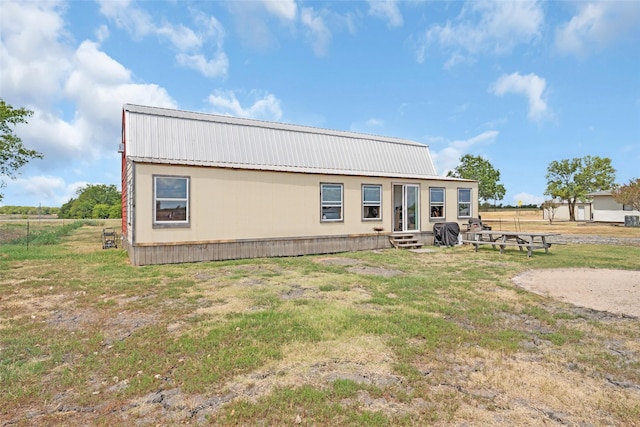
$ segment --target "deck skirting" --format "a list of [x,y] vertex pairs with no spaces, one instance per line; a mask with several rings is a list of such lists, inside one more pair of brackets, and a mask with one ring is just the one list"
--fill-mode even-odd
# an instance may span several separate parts
[[[129,255],[130,262],[136,266],[159,264],[165,264],[255,258],[298,256],[303,255],[336,253],[354,251],[392,248],[388,234],[372,234],[327,236],[293,237],[261,239],[251,239],[204,242],[159,243],[131,245],[125,237],[123,244]],[[424,245],[433,244],[433,233],[429,232],[413,233]]]

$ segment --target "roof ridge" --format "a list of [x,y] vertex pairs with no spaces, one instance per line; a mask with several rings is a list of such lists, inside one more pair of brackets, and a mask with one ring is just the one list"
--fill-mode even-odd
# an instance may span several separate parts
[[376,135],[359,132],[338,130],[305,125],[294,124],[247,118],[211,113],[183,110],[171,108],[140,105],[127,103],[123,105],[123,110],[137,113],[157,115],[161,116],[223,123],[247,126],[316,134],[329,135],[369,140],[373,139],[385,142],[399,144],[423,146],[428,147],[428,145],[423,143],[403,138]]

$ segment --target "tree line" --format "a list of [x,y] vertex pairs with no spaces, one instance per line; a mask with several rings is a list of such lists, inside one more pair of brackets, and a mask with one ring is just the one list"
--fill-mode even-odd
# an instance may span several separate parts
[[46,207],[40,206],[36,207],[30,206],[0,206],[0,214],[7,215],[33,216],[38,215],[57,215],[60,209],[59,207]]
[[66,219],[100,219],[121,218],[121,192],[117,190],[116,185],[109,185],[100,184],[96,185],[88,185],[77,190],[76,197],[72,198],[60,207],[54,207],[10,206],[0,206],[0,214],[9,215],[33,216],[38,215],[55,215],[59,218]]

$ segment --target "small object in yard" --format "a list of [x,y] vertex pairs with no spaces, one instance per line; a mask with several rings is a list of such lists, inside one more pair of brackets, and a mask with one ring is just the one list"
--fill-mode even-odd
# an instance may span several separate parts
[[102,239],[102,249],[113,248],[117,248],[117,234],[113,226],[108,228],[103,228]]

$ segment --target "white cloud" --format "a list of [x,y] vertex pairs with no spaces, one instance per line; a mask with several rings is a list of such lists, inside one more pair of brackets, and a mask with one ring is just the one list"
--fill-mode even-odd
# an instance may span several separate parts
[[0,83],[3,99],[17,101],[20,105],[31,104],[51,104],[60,89],[60,85],[70,66],[69,60],[72,50],[65,43],[67,36],[61,16],[63,6],[57,2],[36,3],[32,2],[3,1],[1,5],[0,22],[0,61],[2,68],[0,75]]
[[101,43],[106,40],[107,40],[110,34],[108,27],[105,25],[100,25],[96,31],[95,32],[96,38],[99,43]]
[[161,26],[153,28],[154,33],[167,38],[180,52],[195,50],[201,48],[203,44],[203,39],[191,29],[182,25],[173,25],[165,23]]
[[596,51],[600,51],[624,35],[635,29],[636,37],[635,41],[632,34],[630,39],[633,43],[637,43],[637,38],[640,28],[640,1],[610,1],[608,2],[599,2],[579,3],[580,10],[570,21],[560,26],[556,31],[555,43],[558,50],[562,52],[579,56],[585,56]]
[[185,67],[193,69],[199,72],[206,77],[215,77],[226,74],[226,71],[229,67],[228,57],[224,53],[220,53],[213,58],[208,60],[204,55],[200,54],[191,55],[180,53],[176,56],[177,63]]
[[[331,6],[319,9],[311,7],[298,7],[298,3],[293,0],[261,0],[259,1],[243,1],[227,2],[226,5],[233,19],[236,35],[244,45],[260,51],[267,51],[280,48],[279,37],[301,38],[310,45],[315,55],[321,57],[327,54],[334,32],[347,32],[354,35],[357,31],[356,21],[360,16],[358,12],[349,11],[342,13],[338,13],[332,10]],[[279,18],[275,26],[272,16]]]
[[175,103],[163,88],[156,85],[131,83],[131,72],[101,51],[94,42],[85,41],[78,48],[72,58],[66,58],[72,68],[64,83],[64,88],[55,96],[72,103],[75,107],[75,114],[69,119],[51,112],[45,107],[33,106],[34,114],[29,120],[29,124],[19,127],[20,134],[25,141],[29,141],[30,146],[44,154],[46,162],[42,162],[41,168],[49,170],[74,161],[90,161],[108,153],[114,153],[117,142],[113,140],[113,135],[119,135],[121,111],[123,103],[135,103],[167,107],[176,107]]
[[[499,135],[498,131],[493,130],[486,131],[474,137],[464,140],[459,140],[448,142],[446,147],[439,151],[435,151],[432,146],[431,152],[433,160],[442,176],[446,175],[448,171],[454,170],[459,163],[460,158],[465,154],[469,153],[473,147],[480,145],[493,143]],[[439,144],[442,143],[442,138],[431,138],[430,140]]]
[[397,6],[397,0],[369,0],[369,14],[373,16],[381,18],[387,21],[388,27],[392,28],[401,27],[403,24],[403,18]]
[[[223,27],[215,17],[206,15],[201,12],[193,11],[193,17],[196,28],[192,29],[182,24],[173,24],[166,22],[159,24],[154,23],[152,17],[143,9],[133,6],[127,1],[100,0],[100,10],[102,14],[113,21],[119,28],[123,28],[135,38],[143,38],[150,35],[156,35],[168,41],[177,50],[176,60],[179,65],[198,71],[206,77],[223,77],[227,75],[229,65],[227,56],[223,49],[223,43],[225,35]],[[202,52],[203,48],[208,47],[211,42],[215,46],[216,50],[212,59],[208,59]]]
[[280,106],[280,102],[273,94],[262,94],[255,91],[250,94],[252,104],[248,107],[243,107],[233,91],[216,90],[207,98],[212,107],[212,112],[219,114],[263,120],[278,121],[282,116],[282,111]]
[[449,68],[459,63],[469,61],[468,57],[483,53],[501,54],[508,53],[519,43],[530,43],[539,38],[544,20],[544,15],[541,4],[536,0],[516,1],[502,1],[479,0],[467,2],[454,22],[450,21],[443,25],[433,25],[427,29],[415,48],[416,60],[421,63],[425,60],[428,47],[435,44],[450,55],[445,67]]
[[263,0],[264,5],[267,10],[274,15],[287,20],[294,20],[296,16],[297,10],[297,6],[295,0]]
[[490,92],[497,96],[502,96],[508,93],[513,93],[523,95],[528,99],[529,107],[528,117],[533,120],[538,120],[546,116],[547,112],[547,105],[544,99],[545,95],[546,84],[546,80],[532,73],[527,75],[523,75],[516,73],[501,76],[490,88]]
[[[45,206],[58,206],[66,202],[71,196],[62,177],[41,175],[27,178],[28,179],[20,178],[16,179],[12,184],[26,194],[38,200],[44,201],[53,203],[45,203]],[[62,196],[59,194],[65,194]]]
[[44,161],[33,161],[34,165],[46,170],[58,167],[76,159],[81,158],[86,155],[81,148],[86,144],[85,139],[80,128],[71,123],[66,122],[58,116],[52,114],[44,110],[36,108],[33,115],[29,120],[28,125],[22,125],[16,128],[16,132],[19,132],[23,141],[29,141],[29,146],[44,154]]
[[[92,124],[89,126],[97,129],[91,133],[101,130],[101,126],[113,128],[120,125],[120,111],[124,103],[140,103],[163,107],[175,107],[175,103],[164,89],[152,84],[136,84],[131,82],[131,73],[119,63],[101,51],[96,43],[89,41],[85,41],[78,48],[74,57],[74,68],[65,85],[65,95],[77,105],[76,123],[81,123],[83,119]],[[102,141],[98,139],[86,143],[93,145]]]
[[[105,176],[117,175],[118,167],[116,148],[119,141],[121,109],[126,102],[169,107],[177,105],[162,87],[149,84],[138,84],[132,81],[132,72],[101,50],[98,43],[86,40],[78,45],[66,34],[63,22],[64,8],[55,2],[4,2],[2,3],[0,49],[3,67],[1,73],[3,98],[10,104],[24,106],[35,112],[27,125],[17,125],[15,131],[29,147],[43,153],[45,159],[32,161],[21,170],[33,176],[8,183],[16,199],[32,193],[52,207],[66,202],[78,187],[74,184],[65,184],[65,178],[76,182],[78,176],[101,173]],[[98,40],[104,40],[109,36],[107,27],[98,27],[95,34]]]
[[303,8],[301,12],[301,22],[307,29],[307,36],[311,39],[314,52],[317,56],[323,56],[327,53],[328,46],[332,36],[330,31],[326,25],[322,16],[312,8]]

